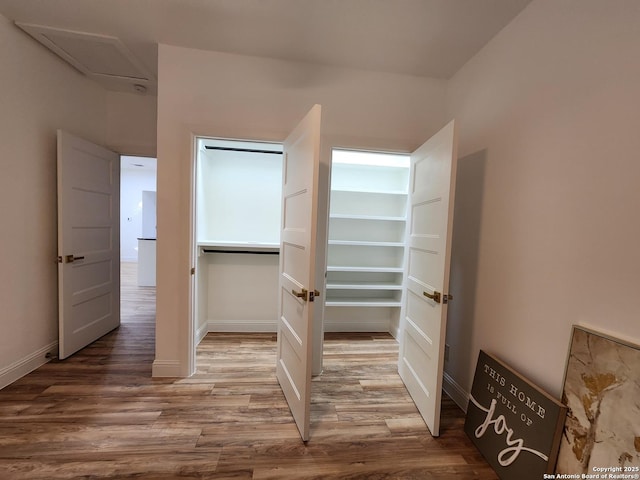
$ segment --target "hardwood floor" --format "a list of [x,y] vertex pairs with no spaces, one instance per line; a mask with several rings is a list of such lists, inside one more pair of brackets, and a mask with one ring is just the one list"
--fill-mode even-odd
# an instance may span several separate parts
[[275,334],[208,334],[198,348],[198,374],[186,379],[151,379],[151,366],[154,356],[154,289],[135,288],[135,272],[124,271],[122,291],[123,307],[121,327],[66,360],[53,361],[0,391],[0,479],[197,479],[464,479],[492,480],[497,478],[463,432],[464,414],[448,399],[444,400],[441,436],[432,439],[396,373],[397,343],[386,334],[329,334],[326,339],[324,373],[313,381],[312,438],[306,444],[301,441],[275,377]]

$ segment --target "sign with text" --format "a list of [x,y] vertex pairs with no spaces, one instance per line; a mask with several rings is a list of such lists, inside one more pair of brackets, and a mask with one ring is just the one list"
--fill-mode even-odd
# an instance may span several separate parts
[[477,364],[465,422],[465,431],[488,462],[502,480],[540,480],[544,474],[553,472],[566,413],[566,407],[499,360],[481,350]]

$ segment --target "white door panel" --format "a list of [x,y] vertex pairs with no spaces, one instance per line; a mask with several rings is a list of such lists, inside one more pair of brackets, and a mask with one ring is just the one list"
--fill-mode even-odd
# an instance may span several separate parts
[[62,131],[58,131],[58,256],[59,324],[59,358],[64,359],[120,325],[119,252],[119,224],[120,166],[119,155],[104,148]]
[[403,300],[400,345],[399,372],[427,425],[433,436],[439,436],[439,426],[447,309],[451,236],[456,165],[455,126],[452,121],[412,154],[407,230],[406,279]]
[[319,166],[321,108],[317,104],[298,125],[284,143],[282,221],[280,254],[278,340],[276,374],[303,440],[308,440],[310,425],[311,373],[312,363],[313,310],[315,267],[315,247]]

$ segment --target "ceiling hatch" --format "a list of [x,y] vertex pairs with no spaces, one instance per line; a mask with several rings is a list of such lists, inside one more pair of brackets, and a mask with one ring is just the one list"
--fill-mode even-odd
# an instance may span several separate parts
[[134,89],[138,91],[145,90],[151,84],[155,82],[153,75],[143,66],[117,37],[61,29],[45,26],[21,23],[15,23],[40,43],[54,52],[87,76],[103,84],[106,88],[118,90],[129,90]]

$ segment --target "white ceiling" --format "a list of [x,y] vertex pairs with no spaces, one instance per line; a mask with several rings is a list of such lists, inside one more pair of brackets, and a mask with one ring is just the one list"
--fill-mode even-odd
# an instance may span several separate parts
[[[57,28],[117,38],[151,75],[151,92],[157,76],[157,44],[162,43],[186,47],[305,62],[440,78],[449,78],[532,0],[45,0],[0,0],[0,14],[13,21]],[[122,89],[116,85],[105,84],[107,88]],[[132,82],[123,88],[132,89]],[[109,64],[100,68],[109,70]]]

